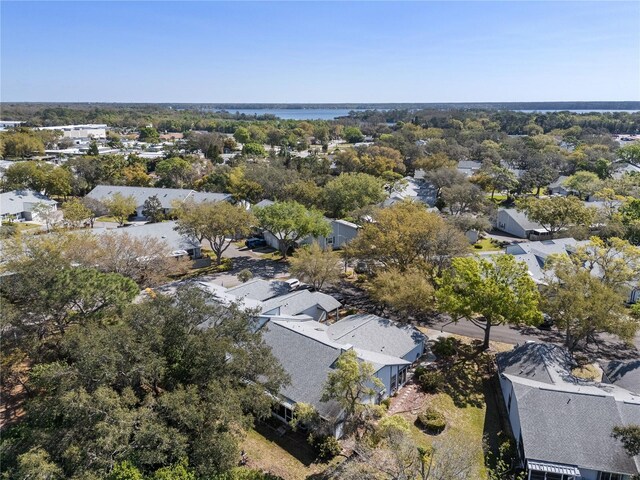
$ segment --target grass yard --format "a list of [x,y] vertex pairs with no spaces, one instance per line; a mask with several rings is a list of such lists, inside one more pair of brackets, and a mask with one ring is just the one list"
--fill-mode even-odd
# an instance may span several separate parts
[[[249,430],[241,448],[247,452],[248,458],[247,466],[251,468],[272,473],[281,477],[286,480],[303,480],[312,475],[317,474],[325,470],[329,464],[323,463],[314,463],[314,456],[313,452],[304,439],[303,435],[292,432],[280,436],[269,427],[262,425],[257,425],[255,430]],[[338,456],[332,462],[341,461],[342,457]]]
[[499,251],[503,249],[493,242],[492,242],[490,238],[482,238],[477,242],[473,245],[473,249],[477,251]]
[[110,216],[106,215],[106,216],[97,217],[95,221],[98,222],[104,222],[119,223],[119,220],[112,216]]
[[19,233],[34,233],[41,225],[35,223],[21,222],[14,222],[12,225],[16,227],[16,232]]
[[472,473],[469,478],[479,479],[486,478],[486,472],[484,463],[483,436],[485,432],[486,405],[481,407],[469,406],[462,408],[456,407],[453,400],[448,394],[439,393],[427,396],[425,407],[432,407],[444,415],[447,421],[447,427],[443,433],[434,436],[427,434],[415,424],[417,416],[408,412],[399,414],[408,420],[411,424],[413,438],[418,446],[429,447],[435,442],[442,440],[444,442],[447,437],[455,439],[464,438],[469,440],[469,445],[473,452],[474,464]]

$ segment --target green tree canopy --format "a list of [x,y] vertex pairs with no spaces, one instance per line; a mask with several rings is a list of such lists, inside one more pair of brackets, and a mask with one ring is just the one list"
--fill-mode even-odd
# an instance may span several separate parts
[[349,173],[342,174],[328,182],[325,186],[323,192],[324,203],[329,214],[335,218],[342,218],[347,214],[361,208],[382,202],[386,197],[383,181],[365,173]]
[[581,200],[576,197],[570,196],[565,197],[559,196],[554,196],[545,198],[525,197],[516,202],[517,208],[525,213],[528,219],[539,224],[548,232],[553,236],[560,231],[572,226],[590,226],[595,216],[595,211],[585,206]]
[[315,241],[311,245],[300,248],[290,260],[291,270],[292,275],[309,284],[316,290],[321,290],[326,284],[330,284],[339,279],[341,268],[340,258],[330,249],[322,249]]
[[205,202],[199,203],[187,202],[180,206],[176,211],[178,217],[176,230],[182,234],[196,239],[201,242],[205,239],[216,256],[217,264],[221,264],[222,256],[234,239],[246,236],[255,224],[255,219],[253,215],[241,206],[234,205],[225,201],[219,202]]
[[107,209],[110,215],[116,218],[120,225],[123,226],[127,220],[136,210],[136,202],[134,196],[125,196],[118,192],[117,192],[110,197],[106,198],[103,202]]
[[445,273],[439,283],[439,288],[436,293],[439,308],[450,315],[454,321],[466,318],[484,331],[483,349],[489,349],[490,331],[492,326],[503,324],[535,324],[543,319],[538,307],[540,299],[537,287],[529,275],[526,264],[517,261],[513,255],[495,255],[491,260],[468,257],[453,259],[451,269]]
[[308,236],[317,237],[325,237],[330,234],[331,228],[320,212],[314,209],[308,209],[296,202],[275,202],[274,204],[261,208],[256,209],[255,214],[261,227],[273,235],[279,242],[279,249],[283,257],[286,258],[289,250],[294,246],[297,241]]

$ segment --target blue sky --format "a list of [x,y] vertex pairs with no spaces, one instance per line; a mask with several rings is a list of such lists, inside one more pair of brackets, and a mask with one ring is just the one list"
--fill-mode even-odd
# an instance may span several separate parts
[[640,100],[640,2],[352,2],[23,2],[1,1],[1,73],[0,94],[2,101],[224,102],[420,102]]

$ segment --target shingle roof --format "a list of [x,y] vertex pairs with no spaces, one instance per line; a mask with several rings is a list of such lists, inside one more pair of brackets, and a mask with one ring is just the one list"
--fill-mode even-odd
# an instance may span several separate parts
[[617,385],[605,384],[577,378],[570,373],[574,362],[565,348],[556,345],[540,343],[526,343],[509,352],[497,354],[497,361],[500,374],[510,381],[515,395],[525,457],[529,459],[576,466],[586,469],[628,474],[638,473],[639,459],[631,459],[623,449],[621,443],[610,436],[614,426],[640,423],[640,396]]
[[152,187],[117,186],[102,185],[98,185],[92,191],[87,194],[87,197],[102,201],[118,193],[124,196],[134,196],[137,207],[141,207],[148,198],[152,196],[157,196],[163,208],[168,209],[172,208],[174,202],[183,202],[187,200],[192,200],[196,202],[213,201],[213,202],[227,200],[230,196],[230,194],[202,192],[198,192],[188,189],[158,188]]
[[633,360],[621,361],[613,361],[609,362],[603,366],[603,369],[608,381],[614,384],[637,394],[640,395],[640,359],[631,359]]
[[556,378],[553,372],[562,372],[570,371],[575,364],[567,350],[557,345],[546,343],[525,343],[507,352],[501,352],[496,355],[497,364],[500,372],[549,384],[554,384]]
[[180,234],[174,229],[176,225],[176,221],[168,221],[166,222],[152,223],[136,226],[131,226],[124,228],[109,229],[97,228],[91,230],[92,233],[100,235],[108,234],[117,235],[128,235],[135,238],[149,237],[166,242],[171,251],[182,250],[188,250],[200,247],[200,243],[195,239],[184,236]]
[[286,283],[282,281],[269,281],[261,279],[254,279],[238,286],[228,289],[228,292],[234,295],[250,298],[257,300],[264,301],[282,295],[290,294],[290,286]]
[[44,203],[50,205],[54,205],[57,203],[41,193],[26,189],[24,190],[16,190],[0,194],[0,215],[13,215],[27,211],[31,211],[31,207],[35,204],[40,203]]
[[[611,437],[613,426],[631,423],[640,423],[640,405],[626,405],[611,396],[602,396],[539,388],[521,384],[513,383],[518,406],[525,457],[531,459],[539,459],[550,462],[574,465],[591,470],[630,474],[638,473],[637,467],[633,459],[626,454],[619,441]],[[624,409],[624,419],[620,409]]]
[[295,315],[304,312],[304,311],[317,305],[324,310],[328,312],[338,309],[341,305],[335,298],[320,292],[312,292],[308,290],[299,290],[291,293],[270,299],[263,303],[263,312],[268,312],[279,307],[279,313],[285,315]]
[[359,314],[349,316],[335,323],[328,326],[327,333],[332,340],[342,343],[349,344],[361,349],[395,357],[401,358],[412,350],[424,340],[425,336],[410,326],[397,324],[387,319],[375,315]]
[[284,322],[269,321],[263,331],[263,338],[266,344],[270,346],[273,354],[290,376],[292,382],[281,390],[281,394],[296,403],[301,402],[308,403],[314,406],[324,418],[336,418],[341,411],[340,406],[334,401],[322,403],[321,399],[327,377],[334,363],[342,353],[341,349],[328,345],[285,327]]

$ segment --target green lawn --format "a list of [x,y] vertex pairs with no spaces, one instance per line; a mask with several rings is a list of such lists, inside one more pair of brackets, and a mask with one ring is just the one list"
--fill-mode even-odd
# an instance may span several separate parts
[[119,223],[119,220],[112,216],[100,216],[102,217],[97,217],[95,221],[100,222],[106,222]]
[[[479,251],[498,251],[503,250],[499,246],[493,243],[492,243],[490,238],[484,238],[482,239],[481,239],[473,245],[473,249]],[[477,247],[480,246],[480,248]]]
[[[304,480],[325,470],[330,465],[325,463],[314,463],[314,455],[301,434],[297,434],[290,432],[282,436],[268,427],[259,425],[256,430],[249,430],[241,446],[248,455],[248,467],[255,469],[267,471],[279,476],[286,480]],[[330,464],[342,461],[343,457],[337,456]]]

